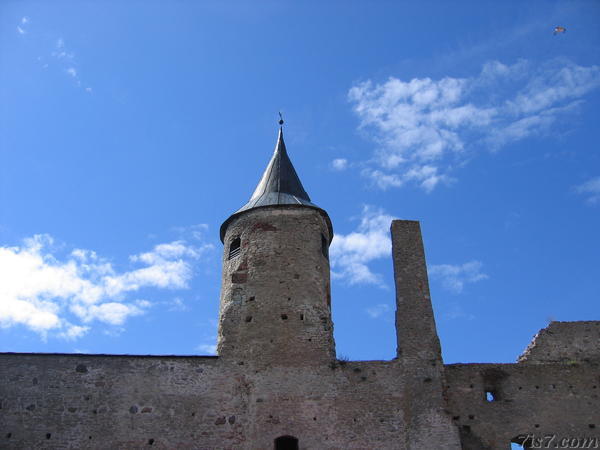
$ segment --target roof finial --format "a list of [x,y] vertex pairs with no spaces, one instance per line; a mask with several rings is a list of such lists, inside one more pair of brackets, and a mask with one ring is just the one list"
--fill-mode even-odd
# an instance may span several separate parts
[[282,118],[282,114],[279,110],[279,116],[280,118],[278,122],[281,127],[284,123],[283,116]]

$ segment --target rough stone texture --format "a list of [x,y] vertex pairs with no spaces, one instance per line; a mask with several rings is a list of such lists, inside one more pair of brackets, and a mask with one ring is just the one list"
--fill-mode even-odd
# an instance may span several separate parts
[[541,363],[556,362],[566,363],[583,361],[600,363],[600,321],[559,322],[555,321],[538,333],[520,358],[518,362],[537,364]]
[[[440,430],[447,425],[436,413],[413,415],[413,409],[419,407],[413,400],[406,402],[408,391],[417,391],[424,400],[439,393],[432,382],[409,371],[399,361],[351,362],[333,362],[326,366],[297,367],[275,366],[265,370],[253,370],[215,358],[199,357],[165,357],[1,354],[0,359],[0,376],[2,405],[0,427],[0,448],[142,448],[151,444],[159,448],[272,448],[274,439],[287,434],[300,438],[300,448],[460,448],[448,441],[454,430],[447,435]],[[83,374],[75,369],[80,364],[85,364],[89,371]]]
[[[225,359],[233,358],[239,363],[263,366],[270,366],[274,363],[291,366],[326,365],[334,358],[335,353],[330,303],[330,274],[329,261],[321,249],[324,238],[327,248],[331,238],[325,217],[318,209],[291,205],[251,209],[236,217],[229,224],[224,239],[223,268],[219,327],[218,334],[218,354]],[[230,244],[238,237],[241,241],[241,250],[238,256],[229,259]]]
[[[449,417],[444,410],[445,404],[443,396],[443,367],[440,344],[436,329],[431,302],[424,251],[419,223],[415,221],[395,220],[391,224],[392,242],[392,252],[396,292],[396,314],[397,358],[404,363],[407,378],[418,379],[427,384],[427,392],[423,388],[406,390],[405,402],[411,411],[407,432],[408,439],[415,444],[417,448],[429,448],[432,444],[432,432],[436,435],[435,441],[450,448],[458,442],[458,435]],[[425,428],[429,428],[429,433],[423,434]]]
[[[520,364],[465,364],[443,365],[429,295],[424,255],[418,222],[395,221],[392,226],[394,270],[396,279],[398,358],[391,361],[338,361],[335,357],[329,301],[329,264],[322,250],[322,233],[327,244],[331,237],[323,213],[310,207],[255,208],[237,217],[229,225],[225,241],[219,336],[219,357],[32,354],[0,354],[0,448],[131,449],[149,447],[195,449],[273,449],[275,438],[286,435],[298,437],[300,449],[506,449],[519,435],[556,433],[558,437],[598,437],[600,373],[597,361],[598,322],[552,324],[535,341]],[[234,238],[241,237],[241,254],[229,260],[229,245]],[[486,400],[486,391],[495,397],[493,402]]]
[[[600,448],[600,373],[598,364],[455,364],[446,366],[446,394],[448,401],[448,409],[460,431],[463,448],[476,450],[495,449],[508,450],[510,441],[519,443],[519,436],[535,435],[539,437],[556,435],[552,448],[563,438],[597,438],[598,445],[584,448]],[[486,392],[493,394],[493,401],[488,401]]]
[[392,249],[396,290],[396,303],[397,357],[416,358],[424,360],[441,360],[441,350],[432,309],[427,272],[419,222],[415,221],[394,220],[391,227],[392,237]]

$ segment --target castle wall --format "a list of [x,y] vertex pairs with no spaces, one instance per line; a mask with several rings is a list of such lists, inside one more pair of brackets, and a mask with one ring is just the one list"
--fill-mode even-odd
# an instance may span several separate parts
[[264,370],[253,370],[215,358],[203,357],[0,354],[0,448],[92,448],[115,449],[148,448],[236,448],[257,449],[272,448],[275,437],[291,434],[299,439],[300,448],[376,448],[387,449],[460,448],[452,443],[436,415],[420,414],[419,403],[406,394],[417,389],[424,400],[436,394],[437,389],[428,377],[416,378],[399,362],[335,362],[318,368],[277,366]]
[[538,333],[520,358],[518,362],[533,364],[553,362],[570,363],[581,361],[600,363],[600,321],[559,322],[555,321]]
[[[517,436],[545,438],[544,443],[551,442],[551,446],[538,448],[600,448],[600,367],[596,364],[571,363],[567,364],[454,364],[445,366],[446,392],[449,413],[460,430],[463,450],[510,449],[510,441],[518,442]],[[578,446],[561,447],[561,440],[566,438],[595,439],[590,447]],[[531,439],[524,444],[532,444]]]
[[230,420],[244,400],[237,383],[219,370],[216,357],[164,357],[16,354],[1,354],[0,359],[0,448],[140,448],[154,445],[162,448],[184,446],[192,442],[202,442],[205,448],[220,446],[221,442],[234,441],[232,436],[241,431],[240,425],[228,423],[226,427],[214,425],[221,415],[227,415],[226,420]]

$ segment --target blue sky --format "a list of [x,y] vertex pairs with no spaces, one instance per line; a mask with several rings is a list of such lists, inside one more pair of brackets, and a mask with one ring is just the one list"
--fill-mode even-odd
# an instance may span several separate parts
[[[436,319],[446,362],[513,362],[548,320],[599,320],[600,283],[600,173],[598,113],[600,109],[600,4],[591,1],[501,2],[332,2],[59,1],[6,1],[0,4],[0,351],[171,354],[208,354],[214,350],[220,281],[219,224],[248,200],[275,146],[277,111],[284,112],[286,145],[310,198],[330,214],[336,235],[332,248],[332,301],[338,354],[354,359],[390,359],[395,355],[394,294],[388,229],[392,218],[421,220]],[[556,25],[566,26],[566,33],[552,34]]]

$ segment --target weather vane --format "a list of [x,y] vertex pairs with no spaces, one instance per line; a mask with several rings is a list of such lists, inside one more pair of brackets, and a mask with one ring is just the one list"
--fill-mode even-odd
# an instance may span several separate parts
[[282,114],[283,113],[279,112],[279,116],[280,118],[278,122],[281,127],[284,123],[283,116],[282,118]]

